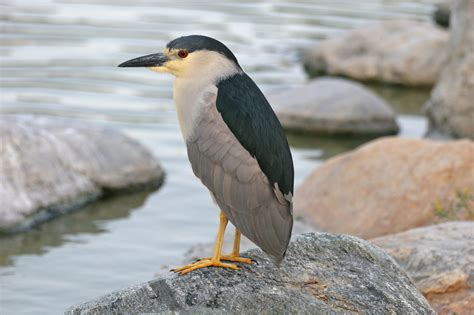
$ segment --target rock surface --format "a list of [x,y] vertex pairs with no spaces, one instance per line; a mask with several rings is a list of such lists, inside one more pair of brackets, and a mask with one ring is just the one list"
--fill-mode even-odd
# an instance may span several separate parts
[[320,233],[302,235],[291,242],[285,259],[279,268],[274,265],[265,254],[256,249],[249,251],[244,255],[254,260],[253,265],[245,265],[238,271],[226,270],[219,268],[208,268],[195,271],[185,276],[171,275],[166,278],[159,278],[144,284],[109,294],[96,300],[71,308],[67,314],[157,313],[177,312],[187,314],[222,313],[241,314],[284,314],[351,314],[366,313],[375,310],[385,314],[391,313],[408,314],[435,314],[430,306],[408,277],[386,253],[369,243],[353,237]]
[[450,222],[442,224],[414,229],[401,233],[371,240],[375,244],[386,250],[411,277],[420,291],[426,296],[430,303],[439,314],[474,314],[474,222]]
[[0,158],[1,195],[2,205],[0,209],[0,231],[10,233],[24,231],[39,223],[77,208],[99,197],[107,192],[124,190],[147,186],[151,188],[157,188],[163,180],[164,174],[157,160],[140,144],[116,131],[89,123],[68,119],[38,116],[2,115],[0,119],[0,136],[2,140],[2,154]]
[[398,132],[395,114],[389,105],[379,97],[359,83],[344,79],[334,78],[319,78],[304,86],[268,96],[269,102],[275,110],[284,128],[288,130],[327,134],[393,134]]
[[468,137],[474,140],[474,21],[474,1],[468,0],[458,0],[453,2],[452,10],[451,29],[448,53],[449,55],[447,64],[444,67],[439,80],[432,92],[430,100],[425,105],[425,109],[428,115],[430,122],[430,131],[429,135],[438,132],[444,133],[456,137]]
[[354,235],[365,238],[370,238],[390,234],[425,225],[441,220],[474,219],[474,142],[467,140],[451,142],[437,142],[430,140],[424,140],[390,137],[372,141],[353,151],[340,155],[328,160],[311,174],[296,191],[294,209],[296,216],[304,218],[321,229],[327,231]]
[[429,23],[409,20],[390,20],[364,26],[347,32],[341,37],[324,40],[309,49],[304,55],[304,66],[311,75],[319,75],[324,74],[344,76],[363,81],[377,81],[410,86],[420,86],[433,85],[439,77],[442,66],[446,59],[446,48],[448,40],[448,32]]

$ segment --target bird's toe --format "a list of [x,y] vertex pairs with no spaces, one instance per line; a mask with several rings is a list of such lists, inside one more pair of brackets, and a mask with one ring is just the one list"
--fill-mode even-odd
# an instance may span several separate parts
[[249,258],[242,257],[238,256],[230,255],[225,255],[221,257],[221,260],[236,262],[248,264],[252,264],[252,260]]
[[235,270],[238,270],[239,268],[237,265],[228,263],[221,262],[220,260],[214,260],[206,258],[205,258],[191,264],[186,265],[182,267],[173,269],[171,271],[178,273],[181,275],[184,275],[190,272],[201,268],[210,267],[214,267],[227,268]]

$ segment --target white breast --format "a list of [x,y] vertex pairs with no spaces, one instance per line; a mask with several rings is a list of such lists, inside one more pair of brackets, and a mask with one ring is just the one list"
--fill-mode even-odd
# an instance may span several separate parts
[[213,84],[196,84],[196,82],[187,80],[182,78],[177,78],[174,84],[174,99],[180,127],[184,140],[188,139],[192,134],[195,124],[196,119],[204,106],[209,106],[211,100],[215,105],[215,98],[217,95],[217,87]]

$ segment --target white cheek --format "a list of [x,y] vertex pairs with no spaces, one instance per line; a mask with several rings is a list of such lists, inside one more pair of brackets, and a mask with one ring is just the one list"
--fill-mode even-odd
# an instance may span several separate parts
[[164,66],[169,70],[167,71],[177,76],[179,75],[181,70],[185,65],[183,65],[183,61],[181,60],[173,60],[166,62]]
[[162,73],[169,73],[170,71],[169,69],[163,66],[159,66],[161,67],[149,67],[147,68],[155,72]]

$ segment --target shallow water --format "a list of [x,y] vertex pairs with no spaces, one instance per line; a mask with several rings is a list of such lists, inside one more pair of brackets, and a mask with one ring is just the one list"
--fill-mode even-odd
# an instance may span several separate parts
[[[29,233],[0,239],[0,309],[3,314],[38,314],[61,313],[68,307],[125,286],[149,280],[154,274],[180,262],[184,253],[192,244],[213,242],[217,228],[218,212],[206,190],[192,174],[178,127],[172,101],[172,77],[137,69],[118,69],[116,64],[134,57],[160,51],[167,41],[183,34],[200,33],[222,39],[234,51],[243,67],[257,82],[265,92],[302,84],[307,80],[299,61],[300,51],[316,41],[368,21],[396,17],[428,19],[435,1],[363,0],[354,5],[353,0],[295,1],[200,1],[193,4],[173,1],[113,1],[37,0],[31,3],[17,0],[1,2],[1,113],[34,113],[81,118],[116,127],[145,144],[161,161],[167,173],[166,183],[159,191],[111,198],[91,205],[84,210],[48,223]],[[289,135],[296,167],[296,185],[324,159],[358,146],[368,139],[312,137],[299,135]],[[420,137],[426,128],[426,122],[419,114],[420,106],[430,93],[426,90],[393,88],[379,85],[371,87],[386,98],[399,113],[403,136]]]

